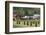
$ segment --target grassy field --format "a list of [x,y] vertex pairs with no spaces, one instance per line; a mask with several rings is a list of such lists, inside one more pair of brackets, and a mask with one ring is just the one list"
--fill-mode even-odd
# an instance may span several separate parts
[[15,20],[17,21],[13,21],[13,28],[18,28],[29,27],[39,27],[40,25],[40,20]]

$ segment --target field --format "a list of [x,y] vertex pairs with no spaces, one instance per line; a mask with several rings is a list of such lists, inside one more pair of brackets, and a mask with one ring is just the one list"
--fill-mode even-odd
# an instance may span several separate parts
[[40,20],[35,20],[37,19],[33,20],[19,20],[21,19],[13,21],[13,28],[18,28],[29,27],[39,27],[40,25]]
[[30,27],[39,27],[40,25],[40,8],[34,8],[22,7],[13,7],[13,28],[17,28]]

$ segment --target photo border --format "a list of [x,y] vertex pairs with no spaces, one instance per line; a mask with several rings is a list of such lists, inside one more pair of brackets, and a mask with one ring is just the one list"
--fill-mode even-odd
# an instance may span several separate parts
[[[45,32],[45,3],[41,3],[31,2],[24,2],[12,1],[5,1],[5,33],[7,34],[11,34],[22,33],[27,33],[38,32]],[[19,3],[30,4],[42,5],[43,5],[43,30],[35,31],[28,31],[16,32],[9,32],[9,3]]]

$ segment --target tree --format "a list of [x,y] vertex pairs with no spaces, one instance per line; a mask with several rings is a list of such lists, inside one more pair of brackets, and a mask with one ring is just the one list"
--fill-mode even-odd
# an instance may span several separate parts
[[28,15],[26,16],[30,15],[31,16],[35,14],[40,14],[40,8],[30,8],[18,7],[13,7],[13,11],[16,12],[17,12],[18,15],[23,16]]

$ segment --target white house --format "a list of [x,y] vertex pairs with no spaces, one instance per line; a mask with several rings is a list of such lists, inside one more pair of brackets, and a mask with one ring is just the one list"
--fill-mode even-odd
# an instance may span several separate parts
[[34,14],[33,17],[33,19],[40,19],[40,15],[38,14]]

